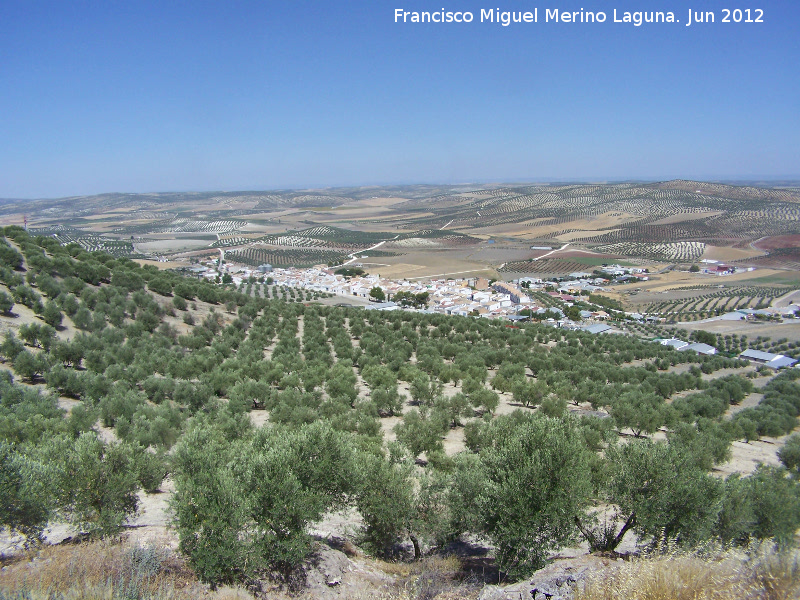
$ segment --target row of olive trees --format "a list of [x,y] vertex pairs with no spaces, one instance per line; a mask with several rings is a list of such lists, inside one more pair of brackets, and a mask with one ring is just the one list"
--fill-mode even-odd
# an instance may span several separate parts
[[[84,332],[68,343],[43,326],[25,329],[23,342],[7,337],[0,350],[21,377],[44,381],[51,390],[83,400],[66,419],[51,396],[5,403],[0,422],[2,437],[11,447],[7,480],[23,499],[36,497],[36,491],[12,482],[41,482],[36,465],[46,465],[39,450],[58,437],[75,444],[94,435],[90,431],[99,416],[124,442],[99,456],[131,453],[137,460],[114,463],[150,475],[169,466],[162,454],[179,440],[175,466],[182,545],[208,581],[242,580],[264,570],[289,571],[311,548],[305,525],[326,511],[350,503],[365,517],[365,539],[378,551],[388,551],[394,542],[409,538],[418,550],[466,532],[486,536],[497,547],[500,564],[511,573],[520,574],[540,563],[548,551],[582,531],[598,547],[609,547],[621,535],[592,522],[590,507],[600,502],[618,507],[622,520],[651,542],[659,529],[689,544],[696,536],[685,529],[694,523],[707,523],[714,535],[739,541],[750,536],[783,538],[776,525],[763,524],[761,479],[786,494],[775,505],[792,508],[793,489],[778,470],[743,480],[734,506],[751,506],[750,513],[733,515],[730,523],[745,523],[736,537],[721,531],[728,486],[706,490],[708,467],[723,459],[731,439],[720,420],[720,409],[741,399],[742,385],[705,384],[700,374],[737,363],[701,358],[637,340],[562,332],[535,325],[514,331],[489,321],[404,312],[382,313],[269,301],[169,275],[174,299],[224,302],[236,318],[213,310],[181,336],[166,320],[170,314],[149,282],[163,276],[129,262],[12,233],[28,264],[25,280],[64,310]],[[707,516],[676,525],[667,520],[671,479],[634,502],[610,484],[616,464],[637,466],[641,490],[656,468],[695,476],[673,497],[690,497],[695,483],[704,491],[695,496],[709,505]],[[608,419],[575,422],[563,417],[565,401],[610,407],[618,426],[647,434],[658,423],[671,425],[670,445],[632,444],[650,458],[639,460],[614,447]],[[521,415],[492,421],[498,395],[487,387],[490,369],[499,369],[490,384],[559,419]],[[378,418],[403,411],[397,382],[407,381],[414,409],[408,411],[385,457]],[[465,433],[470,452],[451,459],[441,451],[441,436],[476,411],[486,418],[468,423]],[[246,412],[254,407],[266,407],[275,425],[255,435]],[[691,397],[667,411],[664,400],[677,390],[698,389],[706,398]],[[781,383],[772,406],[788,408],[794,388]],[[658,373],[658,369],[683,362],[699,363],[684,375]],[[47,506],[44,514],[70,516],[69,503]],[[443,398],[442,382],[461,383],[461,393]],[[430,466],[421,472],[412,460],[425,451]],[[24,375],[25,361],[40,366],[30,377]],[[562,480],[574,482],[566,499],[561,491]],[[625,364],[642,358],[653,362],[639,368]],[[359,384],[355,369],[369,389],[369,400]],[[546,454],[549,447],[559,449],[558,460]],[[71,453],[65,441],[60,455]]]
[[[762,467],[749,477],[733,476],[724,481],[711,476],[688,447],[646,440],[607,445],[601,454],[591,445],[593,425],[580,420],[516,414],[485,423],[471,438],[471,450],[420,471],[396,445],[386,457],[377,447],[363,449],[352,434],[340,432],[321,422],[296,428],[270,427],[230,443],[215,427],[195,428],[180,441],[176,454],[177,491],[174,505],[181,546],[203,579],[216,583],[243,581],[276,574],[286,577],[314,551],[308,526],[328,512],[352,505],[363,517],[362,543],[378,553],[391,553],[396,544],[409,539],[417,555],[466,533],[486,538],[495,548],[498,565],[509,577],[522,577],[542,566],[551,553],[583,536],[597,550],[614,550],[630,530],[642,545],[657,545],[664,541],[690,546],[713,539],[743,545],[755,539],[771,539],[789,545],[800,522],[800,485],[782,469]],[[608,505],[614,512],[604,517],[595,508]]]
[[[362,333],[358,349],[347,348],[362,370],[371,366],[384,365],[397,377],[411,382],[411,397],[418,405],[424,394],[414,392],[435,386],[436,379],[458,383],[463,377],[462,394],[446,400],[437,397],[438,415],[427,424],[447,423],[443,416],[450,414],[454,425],[470,412],[464,396],[476,407],[492,412],[498,396],[483,387],[488,367],[503,361],[492,385],[504,392],[510,387],[523,405],[534,406],[552,390],[561,398],[577,402],[589,400],[596,406],[608,405],[607,398],[621,396],[634,402],[619,401],[616,412],[621,423],[631,425],[635,431],[652,431],[665,422],[662,405],[651,410],[640,399],[656,397],[639,394],[621,394],[622,390],[608,383],[626,382],[656,388],[663,397],[695,383],[679,376],[657,376],[646,369],[610,368],[606,362],[610,344],[590,337],[565,339],[560,332],[558,345],[544,352],[536,345],[544,341],[542,330],[528,329],[525,335],[512,337],[507,330],[482,324],[468,326],[457,319],[382,318],[370,315],[366,323],[362,316],[350,318],[352,334]],[[86,362],[92,372],[111,368],[110,378],[117,381],[120,375],[133,385],[143,387],[139,374],[150,370],[170,376],[191,377],[192,370],[202,366],[203,382],[213,393],[227,395],[241,377],[241,360],[228,361],[209,370],[202,356],[209,344],[226,358],[235,343],[242,343],[245,326],[227,328],[224,333],[231,343],[210,342],[221,331],[217,321],[210,317],[190,335],[176,339],[179,345],[194,351],[189,361],[164,360],[164,351],[148,355],[156,358],[138,366],[130,363],[135,354],[123,351],[156,327],[164,315],[159,304],[141,290],[128,292],[145,278],[130,270],[113,265],[112,280],[120,273],[117,284],[94,289],[86,285],[81,293],[82,312],[95,317],[108,305],[121,304],[121,320],[128,314],[135,316],[133,326],[126,327],[127,340],[115,354],[113,361],[99,359],[95,351]],[[351,398],[351,409],[357,389],[345,379],[352,379],[344,363],[328,373],[310,352],[302,359],[296,347],[296,315],[289,314],[281,323],[295,322],[295,327],[276,348],[272,357],[287,373],[300,372],[305,393],[326,387],[328,392]],[[401,402],[389,375],[375,390],[374,403],[380,415],[399,413]],[[32,380],[49,369],[43,357],[26,351],[14,357],[20,375]],[[80,397],[81,376],[56,368],[49,380],[59,391]],[[296,407],[309,405],[288,399],[275,414],[277,420],[303,422],[320,418],[314,411],[296,415]],[[559,374],[562,380],[531,384],[524,381],[524,364],[535,373]],[[282,377],[277,386],[282,389],[298,387],[296,378]],[[318,334],[311,341],[322,350],[320,356],[331,355]],[[33,336],[33,345],[50,344],[51,336]],[[252,304],[251,319],[261,307],[249,302],[240,308],[240,316]],[[178,282],[176,290],[191,298],[186,282]],[[416,349],[417,367],[409,367],[407,362]],[[124,374],[113,372],[115,367],[129,365]],[[413,413],[408,416],[417,424],[425,422]],[[163,328],[162,335],[176,337],[168,328]],[[577,394],[572,393],[574,382],[580,381]],[[312,400],[318,409],[321,399],[318,395]],[[656,345],[638,347],[651,352]],[[169,382],[153,386],[168,389]],[[557,414],[559,407],[554,405],[549,412]],[[123,423],[134,415],[123,414]],[[424,383],[430,375],[433,379],[430,384]],[[313,321],[308,331],[316,331]],[[252,361],[247,368],[253,373]],[[402,336],[392,335],[398,329]]]

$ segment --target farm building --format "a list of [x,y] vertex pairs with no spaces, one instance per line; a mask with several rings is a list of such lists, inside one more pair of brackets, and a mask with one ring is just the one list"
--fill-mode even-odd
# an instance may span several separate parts
[[575,293],[583,291],[593,292],[598,291],[602,291],[603,288],[592,284],[585,280],[581,280],[564,284],[558,287],[558,293]]
[[203,278],[207,273],[211,272],[212,276],[216,274],[212,270],[207,267],[201,266],[193,266],[195,267],[182,268],[178,271],[188,274],[190,276],[198,278]]
[[385,302],[381,303],[376,303],[363,307],[367,310],[388,311],[400,310],[400,306],[393,302]]
[[732,274],[736,272],[736,268],[737,267],[719,263],[715,263],[710,265],[703,269],[703,273],[707,274],[716,275],[727,275]]
[[542,278],[528,277],[522,277],[515,281],[517,283],[521,286],[524,283],[536,285],[542,284],[543,282]]
[[675,338],[665,339],[659,340],[660,345],[668,346],[672,347],[678,350],[680,350],[689,345],[687,342]]
[[776,313],[772,310],[766,309],[754,309],[745,308],[737,310],[747,317],[754,317],[758,316],[765,317],[771,317]]
[[582,328],[583,331],[594,334],[601,333],[605,333],[611,331],[612,327],[606,324],[594,324]]
[[530,297],[519,288],[512,284],[505,282],[496,282],[491,286],[495,291],[509,295],[511,300],[515,303],[530,302]]
[[744,313],[737,311],[726,313],[719,317],[720,320],[729,321],[735,321],[745,320],[746,317]]
[[715,355],[717,352],[717,348],[703,343],[691,343],[681,347],[677,350],[682,351],[693,350],[699,354],[706,355]]
[[526,315],[508,315],[507,318],[510,321],[515,322],[519,322],[526,321],[530,320],[530,317]]
[[262,264],[257,267],[258,272],[263,273],[261,274],[265,273],[272,272],[273,268],[272,265],[268,264]]
[[[640,276],[628,274],[624,274],[615,278],[613,281],[615,283],[629,283],[641,280]],[[644,279],[647,280],[646,276]]]
[[774,369],[778,369],[794,365],[798,361],[780,354],[776,354],[750,349],[748,349],[741,353],[739,357]]

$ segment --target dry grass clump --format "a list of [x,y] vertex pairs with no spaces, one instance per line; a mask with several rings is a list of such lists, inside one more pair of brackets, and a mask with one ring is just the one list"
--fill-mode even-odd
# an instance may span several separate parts
[[477,598],[484,585],[482,580],[466,570],[460,559],[456,556],[431,555],[415,562],[399,562],[375,561],[375,565],[383,572],[396,578],[397,590],[385,594],[374,596],[380,600],[473,600]]
[[708,554],[687,553],[675,551],[660,555],[636,559],[621,565],[617,568],[597,573],[588,580],[583,589],[576,592],[575,600],[671,600],[797,600],[800,596],[800,555],[796,553],[780,553],[771,548],[758,548],[749,553],[730,551]]
[[409,572],[402,577],[402,592],[399,598],[407,598],[411,600],[456,600],[477,598],[485,583],[474,575],[465,571],[461,562],[456,556],[437,556],[433,555],[407,565]]
[[444,556],[432,555],[426,557],[421,560],[412,562],[402,562],[376,561],[379,568],[385,573],[402,577],[408,577],[419,576],[425,573],[432,574],[449,574],[454,576],[462,570],[462,565],[459,559],[455,556]]
[[157,600],[185,600],[207,597],[229,600],[242,600],[251,596],[239,590],[228,590],[212,594],[198,580],[183,559],[165,548],[154,546],[135,546],[107,541],[46,547],[8,564],[0,573],[0,600],[48,600],[55,598],[62,600],[137,600],[147,598]]

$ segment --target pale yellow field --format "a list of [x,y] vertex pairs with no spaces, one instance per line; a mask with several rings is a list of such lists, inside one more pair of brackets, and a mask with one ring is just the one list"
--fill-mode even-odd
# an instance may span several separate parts
[[417,251],[394,257],[381,257],[375,260],[381,265],[371,265],[367,262],[363,263],[365,269],[370,273],[393,279],[435,277],[435,276],[468,277],[482,276],[496,278],[497,274],[496,270],[484,264],[455,257],[455,252],[441,251]]
[[565,228],[562,226],[543,226],[538,224],[545,219],[534,219],[536,220],[522,222],[482,227],[468,227],[463,229],[463,232],[472,235],[479,235],[487,237],[494,236],[504,236],[525,238],[528,237],[537,237],[531,234],[534,231],[538,231],[538,236]]
[[554,238],[563,242],[570,242],[576,239],[601,235],[617,231],[617,229],[613,229],[611,230],[583,230],[561,234]]
[[249,237],[251,231],[253,235],[258,236],[276,233],[281,233],[285,231],[285,227],[278,225],[274,225],[258,223],[253,223],[251,222],[242,228],[238,234],[231,234],[234,235],[238,235],[241,237]]
[[609,212],[587,219],[580,219],[552,225],[538,225],[543,219],[485,227],[477,227],[470,230],[473,231],[488,234],[513,236],[525,239],[538,237],[567,229],[576,229],[580,231],[556,237],[560,240],[569,241],[577,237],[584,237],[594,235],[600,235],[611,231],[605,228],[612,228],[619,225],[640,219],[641,216],[627,213]]
[[102,211],[103,214],[107,216],[119,214],[122,215],[126,214],[130,212],[130,210],[125,208],[117,208],[115,209],[111,209]]
[[784,338],[794,342],[800,341],[800,322],[789,321],[781,323],[773,323],[738,321],[727,321],[719,320],[706,322],[690,322],[680,323],[679,327],[690,330],[703,330],[718,334],[726,335],[733,334],[745,335],[749,338],[755,338],[759,336],[775,339]]
[[[261,229],[252,233],[238,233],[227,235],[221,235],[219,239],[224,240],[231,238],[257,239],[262,237],[267,234],[267,229],[269,229],[265,227]],[[284,229],[272,228],[278,230],[274,233],[280,233]]]
[[178,261],[172,261],[162,262],[150,260],[140,259],[133,259],[133,261],[143,266],[148,265],[156,266],[158,268],[162,270],[166,270],[178,268],[187,266],[188,262]]
[[689,221],[706,219],[718,215],[723,214],[723,211],[706,211],[708,212],[684,213],[670,216],[652,223],[654,225],[659,225],[674,224]]
[[336,209],[337,210],[346,209],[355,209],[361,206],[366,206],[385,207],[400,203],[407,202],[408,198],[386,197],[380,197],[378,198],[371,198],[360,201],[359,206],[355,206],[345,205]]
[[732,261],[766,255],[768,253],[752,248],[748,248],[744,249],[728,247],[706,246],[706,250],[703,254],[702,258],[706,259],[724,261]]
[[673,271],[664,274],[652,275],[650,281],[638,283],[635,287],[648,291],[664,291],[699,285],[723,285],[727,286],[732,283],[742,283],[752,279],[765,277],[784,273],[785,272],[773,269],[758,269],[751,272],[744,272],[722,277],[693,273]]
[[281,217],[297,212],[293,209],[288,209],[286,210],[276,210],[272,211],[266,210],[262,212],[253,213],[247,215],[247,218],[254,221],[259,220],[267,220]]
[[179,252],[183,251],[209,248],[212,241],[205,239],[181,238],[163,239],[145,242],[136,242],[134,248],[138,251],[143,253],[158,253],[158,254]]

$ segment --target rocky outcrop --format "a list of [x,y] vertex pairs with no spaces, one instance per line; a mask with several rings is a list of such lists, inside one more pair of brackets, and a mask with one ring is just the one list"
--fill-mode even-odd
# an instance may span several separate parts
[[[395,589],[395,579],[378,569],[368,561],[358,556],[359,552],[350,552],[351,556],[326,544],[318,543],[311,557],[295,575],[295,591],[289,590],[286,586],[270,581],[263,581],[253,589],[257,597],[281,599],[290,597],[298,599],[331,600],[357,599],[375,597],[380,597]],[[343,550],[350,550],[346,544]]]
[[477,600],[572,600],[576,589],[585,582],[588,576],[602,570],[614,569],[616,564],[614,559],[589,555],[582,557],[558,561],[537,572],[533,576],[522,581],[506,586],[485,586]]

